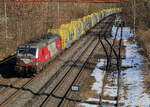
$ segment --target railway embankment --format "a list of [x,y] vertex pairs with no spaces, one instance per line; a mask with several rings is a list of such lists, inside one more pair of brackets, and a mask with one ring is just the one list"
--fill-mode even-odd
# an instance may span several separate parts
[[142,51],[141,51],[143,55],[144,65],[143,64],[142,68],[145,73],[145,79],[144,77],[145,81],[145,83],[144,81],[145,85],[145,92],[149,93],[150,95],[150,66],[149,68],[150,64],[150,34],[149,36],[150,32],[150,29],[146,30],[143,30],[139,29],[137,33],[137,39],[142,48]]
[[[144,55],[142,46],[139,45],[139,41],[136,40],[135,36],[132,32],[132,30],[128,27],[123,27],[123,39],[122,41],[125,52],[123,56],[125,56],[125,58],[121,59],[122,63],[121,64],[121,70],[120,83],[119,103],[119,107],[125,107],[130,106],[132,107],[137,106],[148,107],[150,104],[149,99],[150,101],[149,95],[145,90],[145,78],[146,74],[143,69],[144,66],[148,67],[145,63]],[[97,102],[101,100],[102,100],[102,103],[107,107],[111,106],[112,107],[116,106],[116,100],[115,100],[118,95],[117,94],[117,85],[118,87],[117,80],[117,73],[114,72],[116,71],[112,69],[113,72],[107,76],[107,80],[106,84],[104,88],[104,94],[103,99],[99,99],[101,98],[95,96],[100,94],[104,83],[101,81],[103,81],[106,70],[101,68],[106,67],[107,61],[108,60],[104,59],[101,57],[98,61],[96,66],[94,70],[88,75],[92,75],[87,77],[92,78],[90,79],[86,79],[89,85],[85,87],[89,87],[80,95],[87,99],[85,100],[88,101]],[[96,105],[92,104],[81,103],[77,106],[90,107],[96,107]],[[119,28],[118,35],[122,34],[121,33]],[[120,39],[120,36],[117,36],[117,39]],[[116,29],[114,26],[113,30],[116,31]],[[106,42],[105,46],[109,45]],[[109,47],[110,46],[106,47],[109,48]],[[90,81],[87,80],[92,80]]]
[[134,35],[131,35],[129,39],[125,40],[124,41],[124,45],[126,48],[126,59],[122,61],[124,62],[121,64],[128,66],[126,65],[130,65],[132,67],[123,71],[123,82],[122,84],[124,88],[123,88],[122,92],[124,93],[122,99],[123,102],[125,102],[125,106],[138,106],[143,105],[141,106],[145,107],[149,106],[150,102],[149,101],[149,94],[145,92],[145,77],[146,75],[144,71],[143,66],[145,66],[144,58],[142,53],[143,49],[142,48],[139,44],[140,43],[133,38]]
[[132,0],[127,3],[128,4],[123,4],[123,17],[126,21],[126,25],[131,26],[131,28],[135,28],[136,35],[136,39],[141,48],[140,52],[142,55],[144,64],[142,65],[142,69],[145,75],[144,76],[145,92],[149,94],[150,94],[150,63],[150,32],[150,17],[149,19],[150,13],[149,15],[150,7],[150,1],[148,0],[139,0],[141,1],[136,0]]

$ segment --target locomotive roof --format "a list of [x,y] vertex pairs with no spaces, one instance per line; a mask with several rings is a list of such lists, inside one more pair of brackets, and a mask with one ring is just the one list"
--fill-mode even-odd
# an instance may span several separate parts
[[49,33],[50,34],[44,34],[39,37],[32,40],[24,44],[19,46],[19,48],[23,48],[28,47],[33,48],[37,48],[45,46],[48,44],[52,43],[54,41],[60,37],[58,35]]

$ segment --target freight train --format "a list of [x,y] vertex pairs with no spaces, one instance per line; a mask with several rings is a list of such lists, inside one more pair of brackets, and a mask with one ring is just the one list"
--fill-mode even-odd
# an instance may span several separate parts
[[45,66],[48,63],[53,59],[60,53],[65,49],[70,47],[73,42],[80,39],[81,36],[83,35],[98,23],[104,18],[110,15],[115,14],[121,12],[121,9],[119,8],[112,8],[110,9],[104,9],[87,16],[84,16],[84,17],[71,22],[68,24],[62,24],[59,29],[48,29],[48,33],[40,37],[30,41],[24,44],[19,46],[17,49],[17,56],[16,54],[17,59],[16,60],[15,71],[20,74],[32,74],[37,73],[37,72],[42,70]]

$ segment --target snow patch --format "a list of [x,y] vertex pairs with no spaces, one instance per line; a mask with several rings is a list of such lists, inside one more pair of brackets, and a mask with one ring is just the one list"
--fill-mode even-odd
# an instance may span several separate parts
[[[123,107],[134,107],[140,104],[143,106],[141,107],[150,107],[150,97],[148,94],[144,93],[144,88],[142,71],[140,67],[143,63],[142,57],[138,51],[138,46],[136,42],[130,43],[127,39],[134,36],[130,28],[128,27],[124,27],[123,30],[123,38],[124,44],[126,47],[126,59],[122,60],[122,65],[125,66],[133,66],[133,68],[131,68],[127,69],[121,72],[124,73],[122,80],[123,79],[122,87],[127,87],[127,89],[125,90],[121,90],[121,94],[122,94],[126,97],[122,97],[120,103],[124,103]],[[101,91],[102,87],[103,83],[102,83],[105,71],[104,71],[98,68],[104,66],[106,63],[106,59],[99,59],[101,60],[97,63],[96,67],[91,75],[92,76],[94,77],[96,81],[91,87],[91,89],[96,91],[98,95],[99,94],[100,94],[102,90]],[[117,96],[117,86],[115,85],[113,86],[106,86],[105,92],[104,93],[105,95],[114,96],[114,97]],[[98,107],[98,105],[89,104],[83,103],[82,103],[78,105],[80,105],[86,107]],[[112,36],[115,37],[115,35],[117,27],[113,26],[112,31]],[[108,100],[101,100],[104,102],[113,103],[111,104],[116,104],[116,101]],[[121,33],[121,28],[119,28],[117,36],[117,39],[120,39]],[[89,98],[85,101],[99,101],[99,99],[93,98]],[[105,105],[102,107],[110,107],[109,105]],[[115,80],[115,84],[117,84],[116,82]]]
[[126,46],[126,54],[125,52],[126,59],[122,60],[122,65],[125,66],[137,66],[138,64],[138,66],[143,64],[142,58],[140,54],[139,54],[137,49],[138,47],[137,43],[136,42],[132,44],[126,41],[124,41],[124,45]]
[[[123,33],[122,31],[123,37],[122,39],[126,39],[134,36],[132,30],[131,31],[130,27],[123,27]],[[112,28],[112,32],[111,33],[114,38],[116,33],[117,28],[118,27],[113,26]],[[118,28],[117,37],[115,38],[120,39],[121,35],[121,27]]]
[[[98,107],[98,105],[89,104],[83,103],[79,104],[80,106],[89,107]],[[89,98],[85,101],[97,101],[98,103],[99,99],[95,98]]]
[[107,96],[116,97],[117,95],[117,86],[105,86],[105,88],[104,95]]
[[104,71],[97,68],[104,66],[106,61],[105,59],[100,59],[100,62],[97,63],[96,67],[91,75],[91,76],[95,77],[96,82],[92,85],[92,90],[95,90],[99,95],[101,93],[102,89],[103,81],[104,75]]
[[[92,76],[95,78],[96,82],[92,84],[94,85],[91,86],[91,90],[93,90],[97,92],[97,94],[100,94],[102,90],[103,80],[104,75],[104,71],[100,70],[99,67],[101,67],[105,65],[106,63],[106,59],[100,59],[96,66],[91,75]],[[89,104],[83,103],[79,104],[80,106],[89,107],[98,107],[98,105]],[[95,98],[88,98],[88,99],[84,101],[99,101],[99,99]]]
[[116,104],[116,100],[102,100],[102,102],[112,104]]
[[[126,107],[131,106],[129,107],[134,107],[140,104],[143,106],[141,107],[149,107],[150,105],[150,98],[148,94],[144,93],[144,89],[143,78],[144,78],[142,74],[142,71],[140,67],[143,63],[142,57],[138,51],[138,46],[137,42],[129,42],[126,40],[124,40],[124,44],[126,47],[126,59],[122,60],[122,65],[125,66],[133,66],[133,68],[129,68],[129,69],[123,71],[122,73],[126,74],[124,75],[123,76],[123,87],[127,87],[126,92],[127,93],[122,93],[125,95],[126,99],[122,99],[121,102],[122,102],[126,105],[123,105]],[[129,33],[128,32],[127,37],[130,37]]]

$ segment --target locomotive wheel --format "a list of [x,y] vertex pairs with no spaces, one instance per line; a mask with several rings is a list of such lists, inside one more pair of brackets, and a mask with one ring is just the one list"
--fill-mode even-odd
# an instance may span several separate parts
[[25,77],[25,74],[23,73],[19,73],[18,76],[21,77]]
[[40,71],[43,71],[44,67],[44,65],[41,65],[41,67]]
[[25,76],[28,78],[32,77],[33,75],[33,73],[27,73]]

